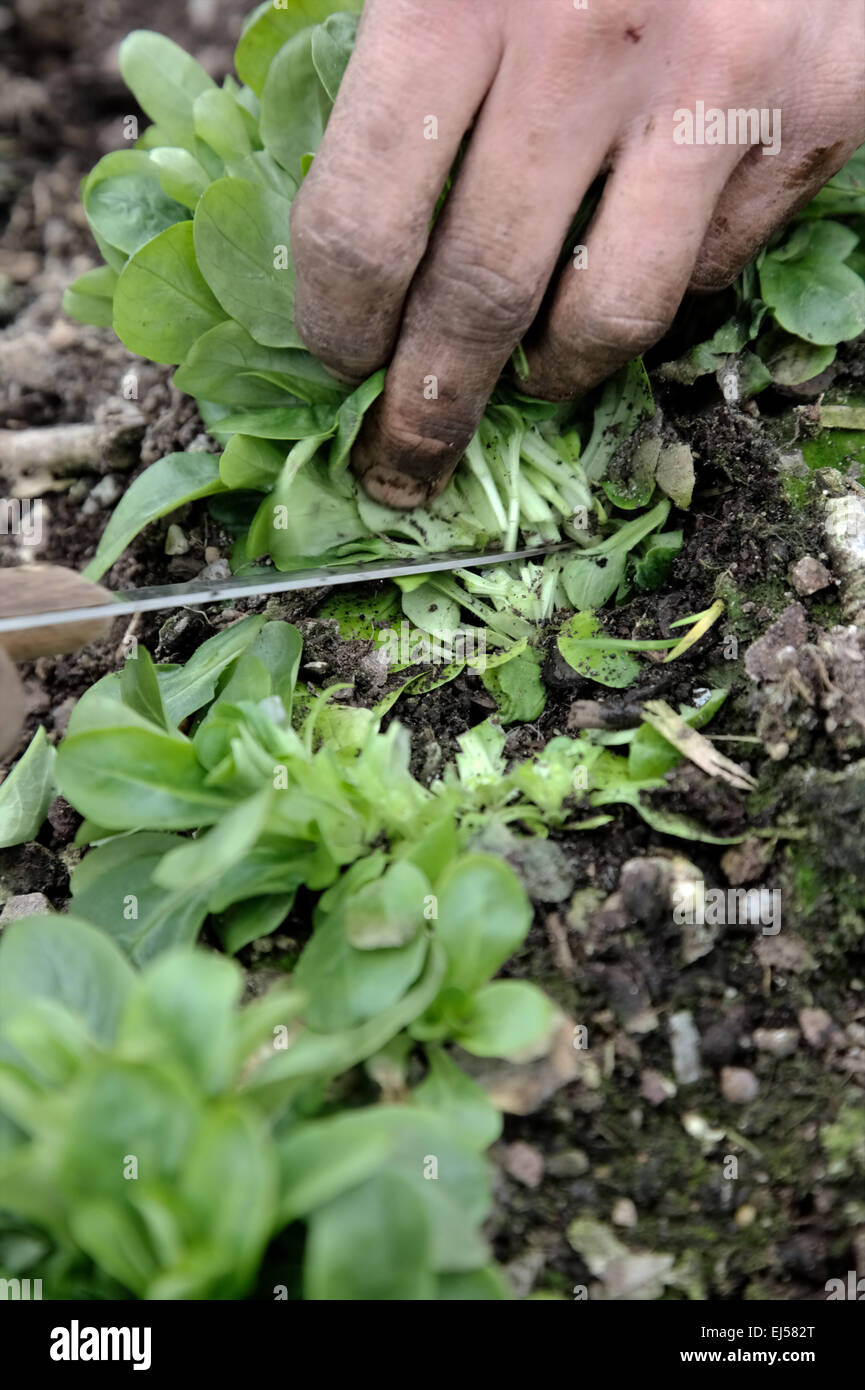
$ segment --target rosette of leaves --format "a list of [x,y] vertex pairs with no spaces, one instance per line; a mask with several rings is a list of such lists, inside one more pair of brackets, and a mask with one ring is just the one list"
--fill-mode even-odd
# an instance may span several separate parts
[[222,455],[172,454],[155,463],[131,485],[110,521],[86,574],[101,577],[141,527],[192,500],[207,498],[237,535],[232,567],[240,570],[267,554],[281,570],[326,563],[550,542],[569,537],[591,547],[616,529],[595,489],[613,453],[654,409],[645,371],[638,362],[611,379],[593,416],[582,407],[556,407],[529,399],[503,380],[449,487],[431,506],[405,513],[379,505],[360,490],[349,469],[351,450],[365,414],[384,387],[381,371],[353,391],[337,382],[301,344],[293,319],[294,278],[289,245],[290,205],[318,146],[354,43],[358,4],[331,15],[328,0],[292,0],[278,9],[266,4],[252,15],[236,50],[238,81],[230,77],[219,87],[189,55],[165,37],[141,30],[128,36],[119,50],[122,75],[151,123],[132,148],[105,155],[82,183],[84,208],[105,265],[82,276],[66,291],[66,311],[86,323],[110,325],[131,351],[176,367],[175,386],[195,397],[209,430],[224,447]]

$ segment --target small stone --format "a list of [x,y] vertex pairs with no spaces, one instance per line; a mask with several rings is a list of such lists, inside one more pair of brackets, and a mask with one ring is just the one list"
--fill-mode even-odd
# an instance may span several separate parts
[[669,1020],[669,1028],[674,1074],[679,1084],[690,1084],[697,1081],[700,1076],[699,1036],[695,1027],[692,1014],[688,1011],[682,1011],[672,1015]]
[[102,508],[113,506],[123,492],[123,485],[113,474],[107,474],[91,489],[88,496]]
[[171,524],[166,534],[164,549],[164,553],[169,556],[173,556],[186,554],[190,548],[189,540],[181,527],[176,524]]
[[653,1106],[657,1106],[674,1097],[677,1093],[677,1088],[675,1083],[672,1079],[653,1069],[644,1069],[641,1073],[640,1095]]
[[207,565],[215,565],[221,558],[221,554],[217,546],[206,546],[204,554],[205,561]]
[[613,1224],[620,1227],[632,1229],[638,1225],[638,1213],[634,1203],[629,1197],[620,1197],[615,1202],[612,1212],[612,1218]]
[[517,1141],[504,1148],[504,1167],[509,1174],[525,1186],[531,1189],[537,1188],[543,1179],[545,1166],[543,1156],[537,1148],[523,1141]]
[[828,569],[816,559],[807,554],[791,566],[788,573],[791,584],[798,594],[805,596],[809,596],[829,586],[832,582],[832,576]]
[[756,1219],[757,1215],[757,1210],[752,1204],[744,1204],[737,1209],[734,1218],[735,1224],[741,1229],[746,1229],[752,1225]]
[[756,1098],[759,1090],[759,1083],[757,1078],[749,1069],[726,1066],[722,1068],[720,1076],[721,1091],[724,1099],[733,1104],[748,1104]]
[[230,564],[227,560],[218,558],[211,563],[206,564],[199,574],[198,578],[206,583],[209,582],[217,582],[231,578]]
[[758,1051],[765,1052],[777,1058],[784,1058],[793,1054],[797,1049],[800,1035],[797,1029],[793,1028],[764,1029],[759,1028],[754,1030],[753,1037],[754,1044]]
[[43,893],[35,892],[12,897],[6,903],[0,915],[0,929],[13,922],[35,915],[42,915],[53,911],[50,903]]
[[575,1148],[552,1155],[546,1160],[546,1169],[551,1176],[561,1178],[575,1178],[583,1176],[589,1171],[590,1165],[588,1157],[584,1151]]
[[805,1007],[799,1011],[798,1018],[799,1025],[807,1043],[812,1047],[817,1049],[822,1048],[828,1044],[836,1030],[836,1026],[830,1015],[823,1008]]

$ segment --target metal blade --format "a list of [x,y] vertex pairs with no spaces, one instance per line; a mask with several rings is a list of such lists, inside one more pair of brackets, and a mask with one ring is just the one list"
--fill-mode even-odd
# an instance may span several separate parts
[[140,612],[204,605],[234,599],[434,573],[465,568],[471,569],[541,557],[573,548],[573,541],[507,552],[429,555],[420,560],[396,560],[363,562],[353,566],[327,566],[281,574],[274,571],[271,579],[258,574],[205,583],[194,581],[117,592],[111,601],[90,606],[0,618],[0,633],[31,630],[35,628],[130,615]]

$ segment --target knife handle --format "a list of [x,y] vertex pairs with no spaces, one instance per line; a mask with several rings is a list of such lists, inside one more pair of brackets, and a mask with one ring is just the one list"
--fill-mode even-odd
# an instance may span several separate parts
[[0,648],[0,760],[15,747],[20,736],[24,721],[25,711],[25,700],[24,691],[15,667],[4,651]]
[[[0,568],[0,617],[16,617],[83,607],[110,601],[110,595],[102,587],[87,580],[76,572],[59,566],[44,564],[26,564],[11,568]],[[111,627],[111,620],[106,618],[62,624],[0,634],[0,648],[14,662],[34,660],[40,657],[67,653],[104,635]]]

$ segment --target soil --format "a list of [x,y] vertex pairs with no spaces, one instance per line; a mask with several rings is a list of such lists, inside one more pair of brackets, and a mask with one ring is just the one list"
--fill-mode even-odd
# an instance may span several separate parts
[[[554,833],[554,854],[533,877],[537,913],[531,934],[508,970],[539,982],[568,1013],[574,1044],[529,1087],[508,1070],[497,1080],[513,1100],[502,1140],[493,1151],[497,1203],[488,1234],[521,1295],[617,1297],[611,1274],[591,1273],[585,1222],[604,1223],[628,1251],[663,1257],[664,1279],[635,1296],[721,1300],[823,1300],[826,1280],[865,1267],[865,1203],[862,1198],[865,1065],[865,735],[852,718],[841,738],[804,662],[773,679],[750,678],[744,654],[792,604],[801,603],[807,651],[820,653],[834,691],[844,685],[845,659],[831,630],[841,621],[837,585],[803,598],[791,589],[788,568],[806,554],[826,561],[819,490],[796,452],[816,428],[810,392],[766,393],[742,410],[726,406],[712,383],[686,390],[655,386],[668,425],[693,448],[699,481],[692,509],[681,518],[687,541],[663,590],[638,596],[604,616],[608,631],[621,636],[669,636],[675,620],[724,599],[726,613],[692,652],[664,671],[646,662],[645,686],[674,706],[711,684],[731,685],[731,696],[710,728],[717,745],[758,779],[750,797],[684,764],[655,800],[723,836],[749,834],[741,847],[686,842],[659,834],[626,809],[600,830]],[[94,458],[92,472],[30,481],[45,503],[46,527],[38,558],[83,567],[121,489],[140,469],[172,449],[213,448],[191,403],[171,388],[171,371],[131,357],[108,330],[79,327],[61,316],[62,288],[97,260],[77,199],[78,181],[99,155],[122,144],[122,120],[131,106],[113,62],[117,43],[141,18],[131,0],[57,6],[35,2],[0,8],[6,71],[0,71],[0,422],[9,429],[97,421],[124,404],[124,380],[135,374],[140,421],[126,455]],[[780,894],[784,927],[776,937],[747,926],[722,928],[704,953],[684,964],[682,935],[651,891],[628,892],[634,861],[685,854],[713,887],[758,887]],[[400,700],[391,715],[411,729],[415,774],[430,781],[456,751],[458,735],[490,715],[491,702],[478,677],[467,674],[436,691]],[[166,522],[151,526],[110,572],[112,588],[187,579],[230,552],[231,537],[203,505],[176,516],[189,544],[184,555],[165,555]],[[23,668],[29,704],[28,738],[40,722],[59,739],[76,697],[122,660],[127,625],[119,621],[108,638],[85,651]],[[66,905],[77,815],[59,800],[34,845],[0,852],[0,903],[18,893],[42,892],[57,909]],[[305,674],[314,688],[349,680],[355,702],[370,705],[383,694],[357,674],[373,643],[339,641],[334,624],[319,617],[325,593],[268,604],[305,634]],[[245,6],[223,0],[159,1],[148,9],[147,23],[185,43],[216,77],[225,73]],[[559,662],[549,633],[547,709],[535,724],[509,729],[508,755],[524,757],[566,730],[573,701],[610,696]],[[211,631],[266,603],[142,617],[133,630],[160,661],[183,661]],[[242,955],[251,970],[286,964],[308,931],[308,904],[301,900],[281,932]],[[842,350],[832,385],[863,392],[865,341]],[[673,1054],[671,1031],[691,1022],[691,1055]],[[778,726],[787,751],[769,757],[764,730]],[[695,314],[688,305],[675,329],[677,347]],[[12,541],[4,537],[0,564],[20,561]],[[865,454],[842,461],[853,477]],[[862,693],[855,671],[847,704]]]

